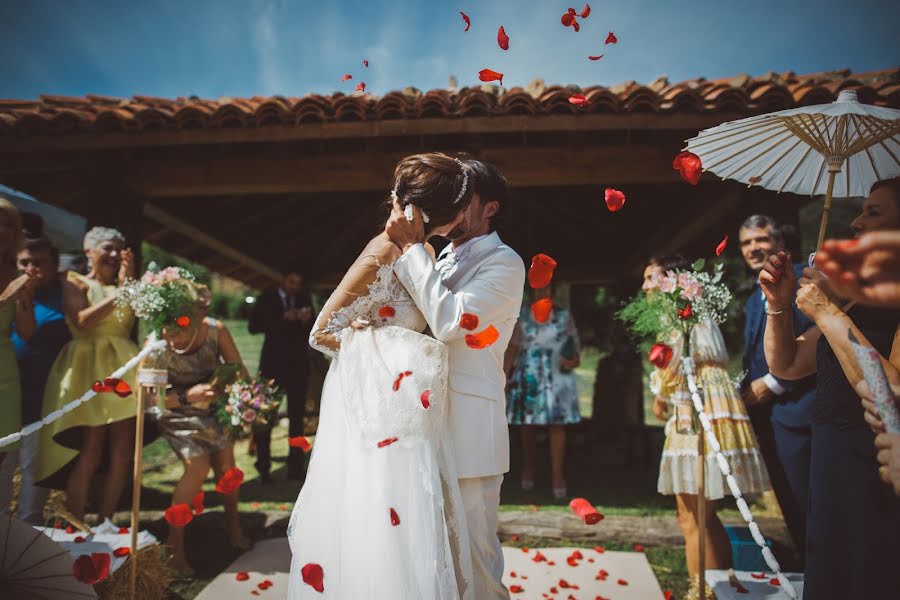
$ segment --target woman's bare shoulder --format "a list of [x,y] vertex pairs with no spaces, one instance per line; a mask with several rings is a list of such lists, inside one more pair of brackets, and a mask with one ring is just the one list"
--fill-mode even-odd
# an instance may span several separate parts
[[360,257],[374,257],[380,265],[391,264],[402,254],[400,250],[390,239],[386,234],[381,233],[369,242]]

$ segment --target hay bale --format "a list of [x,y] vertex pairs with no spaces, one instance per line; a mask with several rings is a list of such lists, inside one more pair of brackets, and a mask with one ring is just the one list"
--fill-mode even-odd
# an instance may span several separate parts
[[135,599],[142,600],[162,600],[171,581],[171,576],[163,546],[156,544],[141,549],[105,580],[93,586],[100,600],[130,600],[130,584],[131,564],[133,560],[137,559],[137,574]]

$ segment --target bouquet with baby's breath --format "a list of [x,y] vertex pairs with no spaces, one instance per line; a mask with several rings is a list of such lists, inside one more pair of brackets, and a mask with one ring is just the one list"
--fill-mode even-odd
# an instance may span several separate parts
[[194,284],[195,278],[191,272],[178,267],[168,267],[161,270],[152,262],[140,280],[129,279],[120,289],[116,299],[116,305],[119,310],[130,308],[136,317],[146,321],[152,331],[161,336],[163,327],[175,325],[184,328],[189,327],[198,297],[196,288]]

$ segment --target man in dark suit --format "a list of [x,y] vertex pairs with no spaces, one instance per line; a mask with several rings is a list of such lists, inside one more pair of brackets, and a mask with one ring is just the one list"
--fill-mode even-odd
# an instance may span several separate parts
[[[808,498],[811,432],[811,416],[815,393],[815,375],[796,381],[787,381],[776,378],[769,372],[764,349],[764,336],[769,310],[758,283],[755,283],[745,306],[746,320],[744,335],[744,367],[746,375],[742,385],[742,393],[777,497],[789,531],[802,557],[805,551],[806,514]],[[756,277],[770,255],[785,249],[784,235],[779,224],[770,217],[763,215],[753,215],[743,223],[739,235],[742,254],[747,265]],[[811,321],[793,305],[795,334],[799,335],[811,326]],[[794,265],[799,279],[805,265]]]
[[[303,279],[299,271],[293,270],[287,273],[278,287],[259,296],[252,311],[248,326],[250,332],[266,334],[260,358],[260,372],[266,378],[271,378],[286,394],[290,437],[305,435],[303,429],[309,361],[308,339],[313,319],[313,310],[309,292],[303,288]],[[255,435],[257,454],[256,466],[263,483],[270,479],[271,461],[270,443],[271,431],[266,431]],[[305,459],[301,448],[290,447],[287,468],[287,478],[292,479],[302,479],[305,474]]]

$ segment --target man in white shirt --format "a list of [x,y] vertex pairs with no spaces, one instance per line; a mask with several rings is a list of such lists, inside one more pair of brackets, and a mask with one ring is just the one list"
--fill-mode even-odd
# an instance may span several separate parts
[[[503,357],[516,323],[521,306],[526,271],[520,256],[501,241],[495,230],[508,198],[506,180],[497,168],[473,159],[459,165],[473,189],[473,196],[461,224],[447,235],[451,241],[435,263],[424,247],[425,236],[421,213],[415,208],[412,221],[408,220],[397,202],[387,228],[388,235],[404,253],[394,264],[394,272],[427,320],[432,334],[448,345],[450,397],[448,427],[453,446],[471,546],[474,595],[478,600],[507,599],[509,594],[502,582],[503,556],[497,533],[497,513],[503,476],[509,469],[509,445],[505,403]],[[492,325],[499,331],[499,339],[487,348],[475,349],[466,346],[466,335],[480,332]],[[472,328],[472,316],[477,317],[478,325]]]

